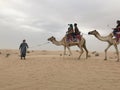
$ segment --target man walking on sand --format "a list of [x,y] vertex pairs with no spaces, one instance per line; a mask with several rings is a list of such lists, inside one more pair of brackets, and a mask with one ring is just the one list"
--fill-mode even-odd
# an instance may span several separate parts
[[26,40],[23,40],[23,41],[20,45],[19,47],[21,59],[24,58],[24,60],[25,60],[27,49],[28,47],[29,49],[27,42],[26,44]]

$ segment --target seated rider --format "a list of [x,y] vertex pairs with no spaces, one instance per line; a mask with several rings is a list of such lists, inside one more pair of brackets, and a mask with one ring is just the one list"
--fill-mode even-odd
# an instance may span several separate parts
[[116,28],[113,28],[113,33],[117,40],[118,41],[120,37],[118,37],[117,33],[120,32],[120,20],[117,20],[116,24],[117,22],[117,24]]
[[69,38],[69,36],[72,36],[71,41],[73,37],[74,39],[75,37],[73,27],[73,25],[71,24],[67,24],[69,25],[67,33],[67,37]]
[[82,40],[81,39],[81,33],[78,28],[77,25],[77,23],[74,23],[74,28],[76,39]]
[[77,26],[77,23],[74,23],[74,27],[75,35],[80,35],[81,32],[79,30]]

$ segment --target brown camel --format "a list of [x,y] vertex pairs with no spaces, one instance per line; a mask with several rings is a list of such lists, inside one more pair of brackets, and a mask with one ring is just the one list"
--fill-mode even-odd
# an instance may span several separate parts
[[105,59],[103,60],[107,60],[107,51],[113,44],[116,50],[117,57],[117,61],[119,61],[119,53],[117,45],[120,43],[116,42],[116,40],[117,39],[113,38],[113,33],[111,33],[107,36],[101,36],[98,31],[94,30],[87,33],[90,35],[93,35],[100,40],[106,42],[108,42],[108,46],[105,50]]
[[57,41],[55,37],[51,36],[53,37],[48,38],[48,41],[50,41],[54,44],[58,46],[63,45],[64,47],[64,56],[66,53],[66,47],[69,51],[71,56],[72,54],[70,48],[70,46],[75,46],[76,45],[80,48],[81,52],[79,57],[78,58],[79,60],[84,51],[83,48],[85,49],[86,53],[86,60],[88,56],[88,51],[86,47],[86,40],[82,37],[80,38],[82,39],[76,42],[69,42],[65,41],[68,39],[66,39],[67,37],[66,36],[64,37],[63,38],[61,41]]

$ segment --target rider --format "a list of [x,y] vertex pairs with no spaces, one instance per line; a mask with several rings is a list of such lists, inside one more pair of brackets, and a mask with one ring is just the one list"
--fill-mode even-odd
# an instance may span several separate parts
[[78,28],[77,25],[77,23],[74,23],[74,27],[76,39],[77,41],[78,39],[81,40],[81,33]]
[[67,24],[69,25],[68,30],[68,32],[69,34],[74,32],[73,27],[73,25],[71,24]]
[[113,33],[117,40],[118,41],[120,37],[118,37],[117,33],[120,32],[120,20],[118,20],[116,21],[117,25],[116,28],[113,28]]
[[77,26],[77,23],[74,23],[74,25],[75,35],[80,35],[81,32],[79,30]]
[[[67,33],[67,37],[71,40],[73,40],[75,38],[73,26],[72,24],[67,24],[69,25]],[[72,36],[72,37],[71,38],[71,36]]]

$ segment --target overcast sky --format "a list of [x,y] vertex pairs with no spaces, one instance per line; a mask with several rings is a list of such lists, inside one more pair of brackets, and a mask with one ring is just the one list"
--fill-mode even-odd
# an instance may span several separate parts
[[[22,41],[24,39],[26,39],[29,45],[30,49],[37,49],[39,50],[44,49],[44,50],[51,49],[59,49],[59,50],[63,49],[63,47],[59,47],[52,44],[53,43],[45,44],[50,36],[54,36],[59,40],[61,40],[67,30],[69,22],[70,23],[77,23],[79,28],[82,33],[84,33],[84,36],[87,42],[87,46],[89,50],[97,50],[99,49],[103,51],[107,45],[107,44],[96,39],[95,37],[86,35],[89,31],[96,29],[97,30],[102,34],[100,35],[108,35],[112,31],[111,27],[112,28],[116,26],[116,20],[120,20],[120,0],[0,0],[0,48],[3,49],[18,49],[19,45]],[[40,45],[42,46],[37,46]]]

